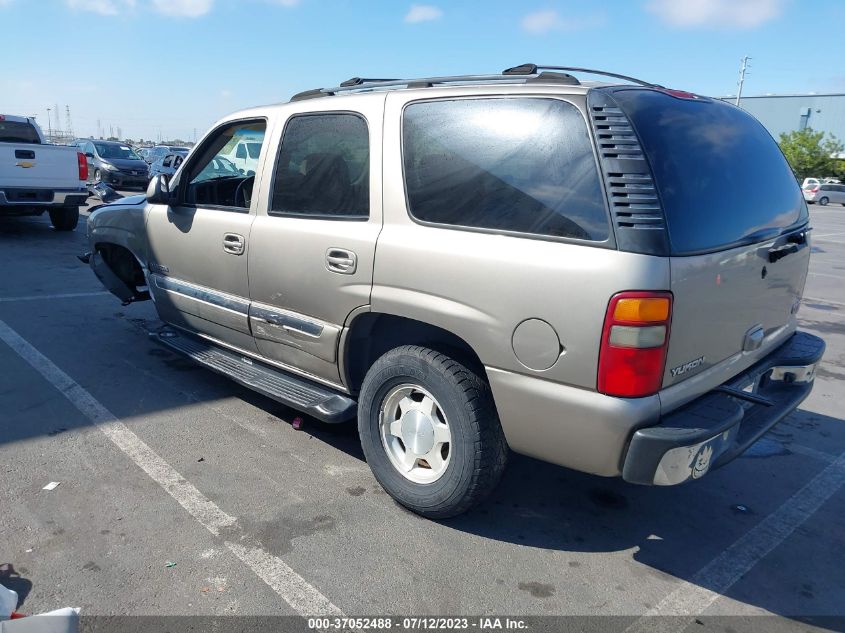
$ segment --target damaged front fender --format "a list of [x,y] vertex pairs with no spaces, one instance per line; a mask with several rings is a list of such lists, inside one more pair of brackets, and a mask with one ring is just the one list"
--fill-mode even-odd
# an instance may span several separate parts
[[94,273],[107,290],[119,298],[123,304],[150,299],[145,262],[137,255],[147,253],[147,243],[145,229],[145,198],[141,196],[132,196],[113,203],[97,207],[88,219],[88,235],[91,252],[80,258],[83,262],[88,263]]
[[[119,277],[114,272],[106,262],[102,252],[98,251],[90,254],[88,259],[91,269],[106,289],[119,299],[126,305],[139,300],[136,296],[138,293]],[[149,293],[147,293],[147,299],[149,299]]]

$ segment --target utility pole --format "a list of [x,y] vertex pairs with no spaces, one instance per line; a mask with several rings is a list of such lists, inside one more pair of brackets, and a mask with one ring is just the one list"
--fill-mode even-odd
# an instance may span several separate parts
[[741,63],[740,73],[738,83],[738,90],[735,105],[738,106],[740,105],[741,97],[749,60],[752,59],[747,55],[742,58]]
[[52,138],[51,119],[51,108],[47,108],[48,122],[48,138],[49,142],[52,142]]

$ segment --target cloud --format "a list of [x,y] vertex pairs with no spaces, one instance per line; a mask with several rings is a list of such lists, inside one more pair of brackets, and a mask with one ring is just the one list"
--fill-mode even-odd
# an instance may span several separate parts
[[[212,8],[215,0],[144,0],[144,4],[151,7],[160,14],[176,17],[197,17],[207,14]],[[106,16],[114,16],[135,9],[138,4],[138,0],[65,0],[66,5],[73,10],[87,11]],[[277,0],[277,2],[286,3],[294,2],[298,0]],[[0,0],[1,4],[10,0]]]
[[646,5],[646,9],[671,26],[681,28],[705,28],[709,27],[739,29],[747,29],[754,28],[781,15],[786,0],[685,0],[681,3],[677,0],[650,0]]
[[163,14],[176,17],[199,17],[209,12],[213,8],[214,0],[151,0],[155,10]]
[[136,0],[66,0],[67,6],[72,9],[97,13],[101,15],[116,15],[127,9],[133,9],[136,4]]
[[11,5],[14,0],[0,0],[0,8],[6,7]]
[[418,23],[436,20],[442,17],[443,12],[439,7],[432,5],[421,5],[413,4],[403,20],[407,23]]
[[291,8],[299,5],[301,0],[265,0],[267,3],[279,5],[287,8]]
[[562,18],[557,11],[551,9],[538,11],[525,15],[521,22],[521,26],[526,32],[538,35],[543,35],[553,31],[562,32],[582,30],[599,26],[605,22],[604,16],[596,14],[597,15]]

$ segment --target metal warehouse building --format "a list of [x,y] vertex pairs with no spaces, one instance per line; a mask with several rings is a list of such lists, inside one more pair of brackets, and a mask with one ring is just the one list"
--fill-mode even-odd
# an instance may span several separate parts
[[[845,142],[845,92],[834,94],[799,94],[752,96],[742,97],[740,105],[759,120],[777,140],[781,133],[799,130],[809,127],[815,130],[835,135],[840,141]],[[734,102],[736,97],[722,97],[724,101]]]

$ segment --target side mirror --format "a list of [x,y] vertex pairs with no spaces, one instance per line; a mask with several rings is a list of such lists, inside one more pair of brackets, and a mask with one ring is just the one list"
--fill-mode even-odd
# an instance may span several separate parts
[[168,177],[164,174],[158,174],[151,179],[147,188],[146,196],[149,203],[156,204],[171,204],[173,200],[173,196],[170,190]]

